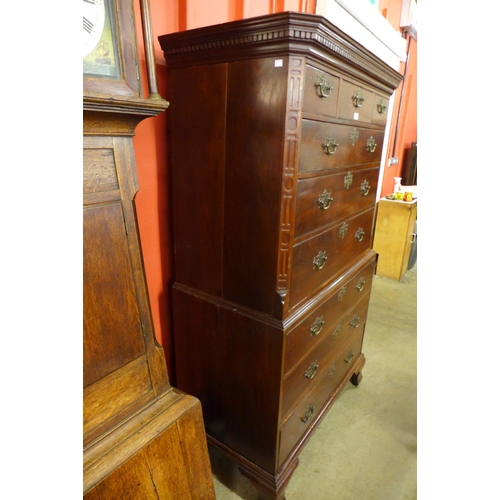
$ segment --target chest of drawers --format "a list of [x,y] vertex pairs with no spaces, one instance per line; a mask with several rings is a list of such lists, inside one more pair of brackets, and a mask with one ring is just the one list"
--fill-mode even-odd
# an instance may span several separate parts
[[281,13],[158,37],[169,69],[170,135],[176,278],[173,290],[176,385],[201,399],[208,439],[238,462],[241,471],[254,483],[263,498],[284,498],[285,487],[298,463],[299,452],[347,382],[359,383],[365,361],[362,344],[376,255],[371,248],[375,200],[388,101],[401,77],[322,17],[296,13]]

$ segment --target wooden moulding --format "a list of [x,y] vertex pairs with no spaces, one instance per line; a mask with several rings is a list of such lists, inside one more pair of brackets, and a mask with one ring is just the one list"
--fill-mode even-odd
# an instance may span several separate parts
[[235,59],[266,57],[286,53],[292,50],[296,55],[301,54],[321,62],[326,60],[347,71],[357,78],[364,78],[366,73],[370,74],[375,80],[376,85],[385,92],[392,93],[402,79],[401,75],[377,58],[365,48],[322,16],[295,12],[285,12],[277,14],[262,16],[190,30],[189,32],[180,32],[158,37],[169,68],[188,66],[200,60],[201,52],[206,63],[226,61],[229,55]]
[[172,389],[119,426],[84,449],[84,499],[89,500],[96,498],[103,500],[110,500],[118,498],[126,491],[129,498],[134,498],[134,491],[138,495],[156,494],[160,498],[182,498],[213,499],[213,482],[208,464],[208,452],[205,441],[201,405],[197,399]]

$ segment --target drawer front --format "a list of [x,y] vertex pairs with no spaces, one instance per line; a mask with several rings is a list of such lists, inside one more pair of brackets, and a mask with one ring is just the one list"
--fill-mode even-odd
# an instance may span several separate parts
[[299,172],[305,172],[318,171],[363,164],[380,162],[383,140],[383,131],[374,130],[313,120],[303,119],[302,124],[301,141],[299,161]]
[[370,292],[376,259],[374,255],[367,265],[353,276],[343,281],[334,288],[330,297],[309,314],[292,330],[286,335],[284,370],[286,378],[300,360],[328,336],[332,335],[339,324],[338,318],[342,317],[356,303]]
[[389,99],[386,97],[376,94],[375,93],[374,98],[372,116],[372,124],[376,125],[385,126],[387,119],[388,113]]
[[311,392],[305,397],[292,414],[281,430],[280,435],[279,464],[281,465],[306,432],[315,421],[332,394],[343,380],[351,365],[354,361],[361,351],[363,333],[360,326],[359,332],[355,335],[351,341],[341,352],[340,356],[334,360],[332,362],[325,374]]
[[347,219],[321,234],[294,246],[293,250],[290,295],[290,307],[294,307],[299,302],[327,283],[334,279],[341,270],[356,260],[358,256],[370,248],[372,236],[373,219],[374,207],[354,217]]
[[362,122],[370,122],[372,118],[372,114],[374,98],[374,93],[371,91],[358,84],[343,80],[341,85],[339,111],[339,118],[355,120]]
[[311,66],[307,66],[304,90],[303,112],[314,113],[334,117],[337,115],[338,96],[340,82],[340,78]]
[[284,381],[281,416],[285,417],[300,399],[311,390],[313,386],[330,368],[332,363],[339,355],[342,349],[358,332],[363,330],[367,315],[369,295],[365,295],[360,302],[356,304],[343,316],[338,317],[337,325],[329,335],[310,353],[300,362]]
[[345,173],[340,173],[300,180],[298,181],[295,226],[295,238],[337,220],[373,206],[375,202],[379,172],[378,164],[375,168],[355,170]]

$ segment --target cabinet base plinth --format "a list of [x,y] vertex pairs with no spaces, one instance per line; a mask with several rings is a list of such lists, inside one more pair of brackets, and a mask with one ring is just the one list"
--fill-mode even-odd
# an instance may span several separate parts
[[259,494],[259,500],[285,500],[285,490],[291,478],[294,471],[297,467],[299,462],[298,458],[288,464],[284,470],[277,476],[273,476],[255,468],[248,467],[239,465],[239,469],[241,474],[248,478],[253,485],[257,490]]

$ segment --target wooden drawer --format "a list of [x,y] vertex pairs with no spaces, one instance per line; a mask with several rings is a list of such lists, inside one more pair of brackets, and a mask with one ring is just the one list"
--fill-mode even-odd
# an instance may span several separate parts
[[338,117],[343,119],[356,120],[362,122],[370,122],[372,118],[373,105],[374,101],[374,95],[372,91],[356,83],[343,80],[341,84],[339,111]]
[[286,378],[299,361],[335,330],[339,323],[338,319],[344,315],[354,303],[358,302],[370,292],[376,259],[374,254],[368,263],[354,275],[350,274],[333,289],[331,295],[321,304],[310,313],[294,328],[287,333],[285,344],[285,351],[284,372]]
[[283,427],[280,432],[279,465],[283,462],[309,428],[321,413],[323,408],[344,378],[355,359],[360,354],[363,336],[363,330],[361,326],[348,345],[343,349],[338,357],[333,360],[327,371],[314,388],[302,401],[291,415]]
[[378,164],[375,168],[354,170],[347,173],[340,173],[300,180],[298,181],[295,226],[295,237],[302,235],[345,217],[374,206],[378,182],[379,170]]
[[387,120],[388,112],[389,99],[386,97],[376,94],[375,93],[374,98],[372,116],[372,124],[376,125],[385,126]]
[[343,347],[361,329],[362,331],[366,320],[369,299],[369,295],[365,294],[361,301],[357,303],[343,316],[337,317],[336,326],[330,334],[310,353],[300,362],[284,381],[281,415],[285,417],[294,406],[296,402],[302,398],[305,393],[310,391],[315,382],[322,377],[330,368],[333,361],[337,358]]
[[341,270],[354,261],[364,252],[370,248],[371,242],[374,209],[372,208],[356,216],[339,223],[328,230],[314,237],[295,245],[293,249],[290,295],[290,307],[294,306],[307,297],[322,286],[334,279]]
[[[313,120],[303,119],[302,124],[301,141],[299,161],[299,172],[307,172],[325,170],[362,164],[380,162],[381,153],[383,144],[383,131]],[[329,153],[326,152],[328,143],[332,145]]]
[[340,82],[340,78],[331,74],[307,65],[304,89],[303,111],[313,113],[336,117],[337,113],[338,94]]

